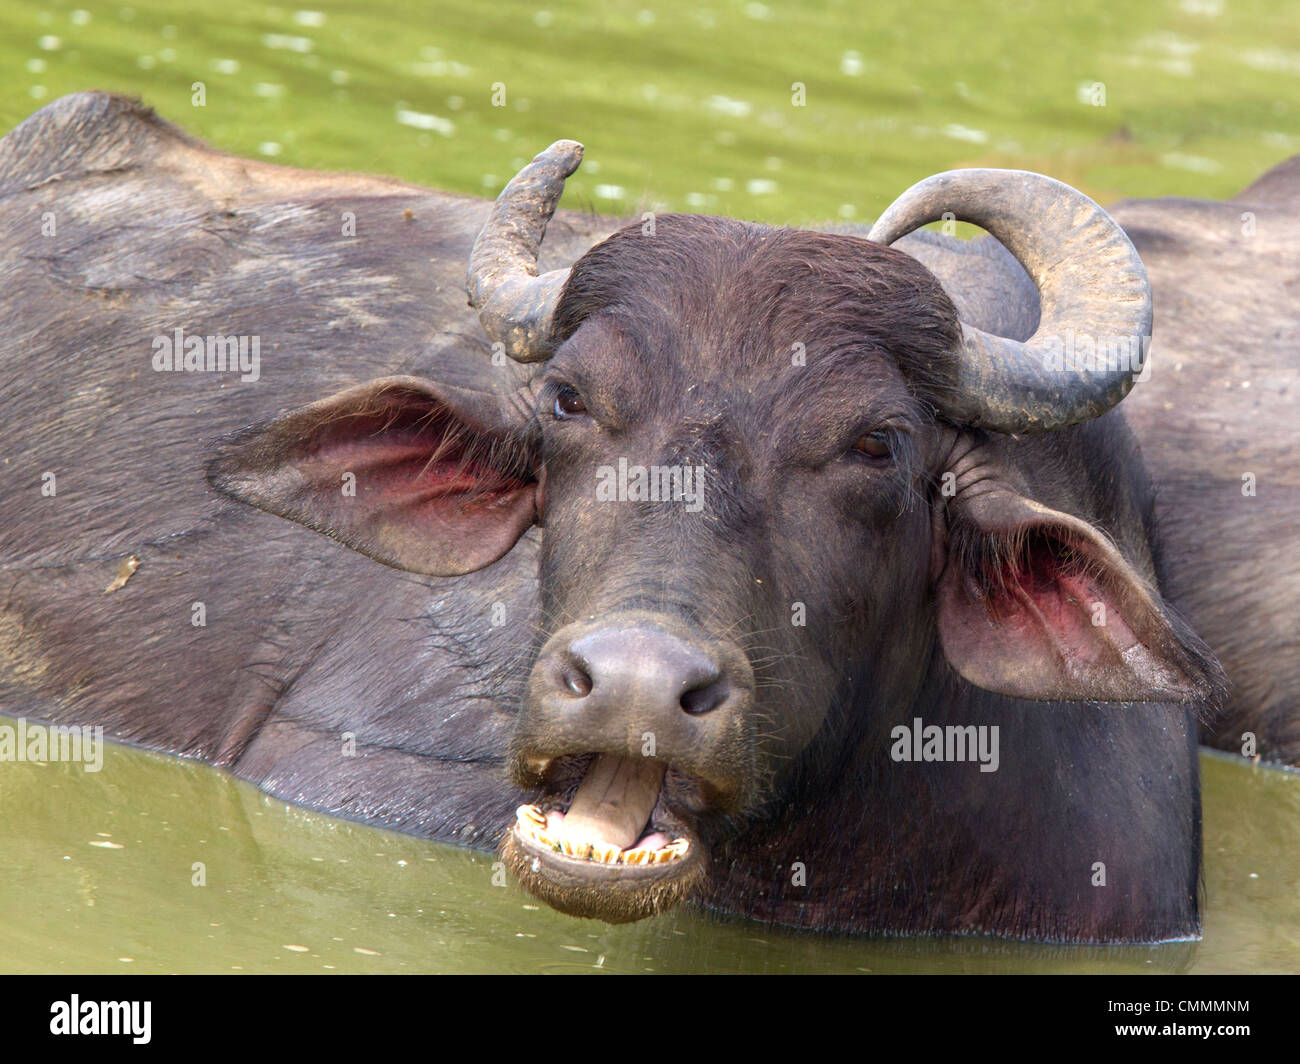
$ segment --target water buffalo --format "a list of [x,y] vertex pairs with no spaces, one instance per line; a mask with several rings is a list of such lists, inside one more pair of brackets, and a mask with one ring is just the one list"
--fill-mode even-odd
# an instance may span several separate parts
[[[1233,204],[1155,201],[1104,211],[1070,188],[1035,174],[959,170],[907,191],[869,233],[799,231],[682,214],[622,223],[553,210],[581,149],[561,141],[524,168],[494,205],[371,177],[303,172],[218,154],[128,99],[90,92],[51,103],[0,141],[4,458],[0,492],[0,710],[37,720],[102,724],[115,738],[206,760],[293,802],[443,840],[500,849],[523,885],[561,910],[613,921],[636,919],[684,899],[781,925],[844,931],[981,932],[1064,941],[1152,941],[1197,935],[1200,856],[1197,729],[1236,750],[1249,730],[1267,758],[1300,758],[1294,616],[1295,452],[1297,161],[1279,167]],[[994,234],[970,244],[914,229],[947,211]],[[1155,294],[1156,358],[1144,362]]]

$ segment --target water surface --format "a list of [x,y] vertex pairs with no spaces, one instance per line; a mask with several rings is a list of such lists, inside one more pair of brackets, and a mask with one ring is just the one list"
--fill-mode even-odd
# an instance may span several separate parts
[[512,0],[374,0],[271,5],[241,0],[132,0],[126,3],[0,1],[0,127],[8,128],[57,96],[90,87],[139,94],[166,117],[225,150],[302,167],[384,173],[448,190],[491,195],[540,148],[564,136],[587,144],[586,164],[569,184],[564,205],[615,213],[646,207],[718,213],[783,223],[873,218],[903,189],[928,174],[963,165],[1037,169],[1072,183],[1104,203],[1125,195],[1227,196],[1300,147],[1300,17],[1292,0],[1000,0],[996,2],[677,0]]
[[[1057,947],[981,938],[891,939],[835,937],[789,932],[687,909],[618,928],[557,914],[511,885],[494,886],[494,856],[432,843],[292,807],[208,766],[110,744],[98,774],[71,763],[0,764],[0,972],[724,972],[1300,972],[1300,775],[1256,766],[1226,755],[1203,755],[1206,868],[1206,912],[1204,941],[1144,947]],[[204,885],[196,885],[196,863],[202,866]]]

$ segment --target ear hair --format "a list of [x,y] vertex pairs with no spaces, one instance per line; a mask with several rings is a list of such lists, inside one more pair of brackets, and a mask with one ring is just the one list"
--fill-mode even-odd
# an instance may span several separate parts
[[[1226,681],[1217,660],[1195,633],[1123,556],[1115,542],[1101,530],[1069,514],[1059,513],[1011,493],[990,493],[971,503],[946,508],[946,564],[938,586],[941,634],[950,663],[973,683],[1020,697],[1051,700],[1128,701],[1181,700],[1203,721],[1218,713],[1226,696]],[[1100,628],[1083,618],[1100,603],[1108,611]]]
[[[536,483],[533,473],[535,440],[506,419],[489,425],[491,398],[411,378],[383,378],[338,393],[221,440],[207,471],[213,486],[238,500],[309,527],[387,565],[434,575],[459,575],[490,564],[506,553],[533,522]],[[345,495],[340,486],[351,475],[353,490]]]

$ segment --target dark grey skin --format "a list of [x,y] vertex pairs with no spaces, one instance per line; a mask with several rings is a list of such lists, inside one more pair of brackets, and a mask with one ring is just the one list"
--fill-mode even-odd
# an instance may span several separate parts
[[[546,528],[528,527],[500,558],[454,578],[403,572],[215,491],[206,474],[212,459],[254,445],[276,417],[394,376],[430,383],[468,422],[497,427],[540,393],[539,371],[490,363],[488,342],[465,300],[464,267],[489,205],[376,178],[305,173],[219,155],[124,100],[89,93],[53,103],[0,143],[5,288],[3,477],[0,481],[0,709],[12,716],[103,725],[115,738],[207,760],[294,802],[440,839],[494,848],[527,792],[506,779],[507,753],[523,754],[528,684],[545,638],[628,590],[605,578],[570,587],[565,554],[638,556],[637,537],[585,533],[573,485],[547,483]],[[716,909],[795,926],[884,932],[985,932],[1068,941],[1158,940],[1198,933],[1199,832],[1194,713],[1210,711],[1218,677],[1193,628],[1226,665],[1232,695],[1205,737],[1232,750],[1250,729],[1267,759],[1298,761],[1294,551],[1298,490],[1284,457],[1295,452],[1295,163],[1267,174],[1240,204],[1134,203],[1113,210],[1141,251],[1156,295],[1155,371],[1116,412],[1059,435],[981,438],[981,462],[1013,473],[1016,493],[1108,531],[1139,581],[1163,589],[1150,614],[1183,674],[1188,698],[1103,707],[1024,700],[980,689],[952,669],[934,635],[932,508],[911,506],[865,590],[906,607],[911,623],[877,615],[863,623],[893,649],[864,672],[824,611],[804,650],[797,770],[758,772],[744,798],[700,823],[711,865],[697,897]],[[865,533],[803,525],[739,557],[716,554],[690,576],[723,640],[742,619],[755,630],[777,628],[794,598],[814,599],[825,566],[781,567],[814,545]],[[921,234],[895,244],[936,274],[963,320],[1022,339],[1038,320],[1035,288],[993,240],[968,244]],[[971,765],[891,763],[883,735],[915,714],[931,724],[974,722],[1002,727],[1001,768],[983,776]],[[261,336],[261,379],[151,371],[151,340],[180,324],[189,332]],[[571,264],[617,225],[562,212],[549,227],[541,268]],[[972,452],[960,430],[918,423],[917,467],[930,476]],[[860,368],[866,392],[908,405],[908,381],[887,358]],[[711,388],[737,386],[738,368],[688,363],[665,352]],[[1124,417],[1134,425],[1156,486],[1152,497]],[[663,579],[633,581],[661,614]],[[104,594],[128,556],[141,562],[123,588]],[[1227,224],[1247,208],[1258,215],[1251,238]],[[1216,376],[1253,380],[1251,389],[1204,388]],[[1241,472],[1257,472],[1258,495],[1241,496]],[[1090,885],[1095,861],[1107,864],[1108,887]],[[40,494],[45,471],[57,474],[57,496]],[[192,603],[205,603],[207,627],[192,626]],[[806,886],[790,883],[795,861],[808,866]],[[41,236],[44,211],[55,217],[55,235]],[[608,375],[620,362],[597,344]],[[836,492],[813,511],[831,514]]]

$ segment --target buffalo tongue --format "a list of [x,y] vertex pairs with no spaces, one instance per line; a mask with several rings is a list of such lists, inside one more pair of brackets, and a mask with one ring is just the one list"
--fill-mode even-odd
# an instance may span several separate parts
[[563,822],[566,835],[575,841],[602,842],[615,845],[624,850],[634,845],[641,836],[657,802],[665,771],[663,764],[644,758],[631,758],[603,754],[598,756],[581,783]]

